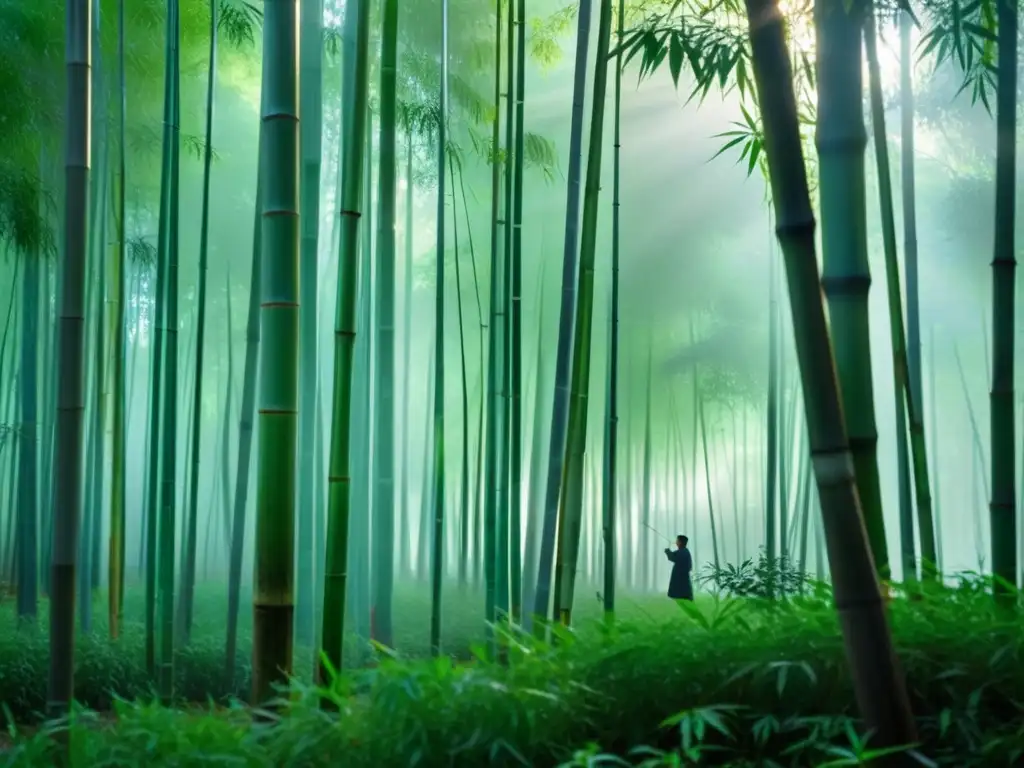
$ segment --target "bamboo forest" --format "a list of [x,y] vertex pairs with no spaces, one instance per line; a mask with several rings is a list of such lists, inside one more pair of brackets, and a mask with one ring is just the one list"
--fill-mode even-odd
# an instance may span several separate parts
[[675,766],[1018,766],[1024,764],[1024,526],[1024,388],[1015,388],[1017,274],[1019,38],[1014,0],[0,0],[0,766],[466,767]]

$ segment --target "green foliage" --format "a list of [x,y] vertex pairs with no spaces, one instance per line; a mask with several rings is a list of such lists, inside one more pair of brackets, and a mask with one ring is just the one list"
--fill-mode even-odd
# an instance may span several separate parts
[[32,256],[49,255],[56,252],[54,233],[49,223],[49,217],[54,213],[54,202],[37,175],[1,158],[0,160],[0,243],[6,242],[10,247]]
[[60,7],[14,0],[0,0],[0,95],[0,143],[4,148],[0,162],[0,243],[27,254],[51,253],[54,249],[54,236],[49,219],[53,211],[53,201],[40,172],[50,172],[50,167],[44,167],[40,153],[46,137],[52,138],[48,149],[53,153],[58,145],[52,127],[64,124],[57,116],[56,105],[61,91],[62,46],[50,36],[60,16]]
[[572,31],[572,26],[578,14],[578,3],[573,3],[545,17],[530,19],[529,24],[528,44],[530,56],[545,69],[553,68],[562,59],[561,40]]
[[[128,146],[134,152],[141,154],[148,154],[153,157],[159,156],[162,144],[162,127],[154,124],[142,124],[132,126],[131,130],[127,132]],[[180,133],[181,149],[185,155],[197,160],[201,160],[205,151],[205,142],[203,137],[194,134]],[[219,157],[214,149],[210,154],[215,161]]]
[[130,264],[139,269],[148,271],[154,267],[156,262],[157,253],[155,244],[151,238],[139,237],[130,238],[126,243],[127,257]]
[[[28,3],[17,0],[0,0],[0,137],[5,153],[0,163],[0,241],[26,253],[48,255],[56,250],[54,190],[60,188],[63,137],[64,53],[63,5],[58,3]],[[130,109],[128,118],[132,150],[143,155],[158,155],[163,47],[163,28],[166,3],[162,0],[139,0],[126,3],[125,58]],[[102,0],[96,20],[99,27],[99,44],[94,46],[94,114],[114,129],[118,106],[114,90],[117,81],[118,7],[114,0]],[[209,16],[208,0],[192,0],[182,3],[183,78],[195,84],[205,79]],[[263,15],[259,7],[248,0],[219,0],[219,28],[229,46],[252,49]],[[202,140],[187,133],[182,136],[186,153],[202,157]]]
[[[628,63],[637,57],[640,80],[650,76],[666,62],[676,88],[686,72],[693,83],[688,99],[704,100],[712,90],[739,95],[743,120],[734,122],[734,128],[715,137],[725,140],[713,157],[739,150],[737,161],[745,164],[748,177],[757,167],[767,179],[752,73],[744,8],[735,0],[674,0],[670,3],[652,3],[641,22],[629,31],[621,46]],[[930,61],[936,71],[943,66],[955,67],[962,78],[956,95],[969,91],[972,105],[980,102],[989,113],[995,88],[996,8],[994,0],[923,0],[920,4],[926,22],[918,50],[919,59]],[[810,146],[816,115],[815,51],[792,33],[794,29],[812,29],[812,1],[790,4],[787,26],[799,115],[805,147],[805,159],[812,188],[816,180],[815,154]],[[900,10],[907,10],[918,23],[908,0],[885,0],[873,4],[880,23],[893,23]]]
[[17,156],[12,150],[12,145],[19,151],[34,148],[32,133],[52,132],[53,127],[64,124],[57,117],[57,102],[62,94],[63,34],[55,35],[61,28],[63,6],[53,4],[23,2],[19,0],[0,0],[0,95],[0,138],[3,142],[5,160]]
[[[557,156],[554,144],[540,135],[527,131],[524,135],[524,144],[523,157],[524,167],[539,170],[548,181],[554,181],[557,170]],[[494,161],[503,166],[512,150],[505,147],[499,147],[495,150],[490,132],[471,130],[468,135],[475,154],[489,164]]]
[[786,556],[770,557],[762,547],[756,559],[749,558],[738,565],[728,563],[719,567],[709,562],[699,578],[700,583],[711,586],[716,590],[734,598],[755,598],[769,600],[785,599],[803,593],[811,583],[810,577],[802,571]]
[[[434,57],[408,50],[403,52],[399,69],[399,96],[397,100],[396,124],[403,134],[412,134],[415,139],[414,148],[417,158],[426,161],[418,164],[414,176],[417,187],[433,188],[436,184],[436,138],[440,117],[438,67]],[[504,147],[493,153],[490,128],[495,115],[494,103],[480,93],[470,80],[450,72],[448,83],[451,108],[449,138],[446,150],[454,159],[457,169],[463,169],[469,152],[487,164],[496,158],[499,163],[504,162],[506,154]],[[554,144],[538,134],[527,132],[524,138],[524,167],[540,171],[548,181],[554,180],[557,168],[557,157]],[[371,111],[378,110],[376,97],[371,99]]]
[[[422,116],[410,124],[418,133],[436,129],[438,108],[437,101],[440,88],[440,73],[437,60],[432,55],[407,49],[402,54],[398,70],[400,99],[408,109],[421,112]],[[453,110],[473,123],[480,124],[490,121],[493,117],[494,105],[468,80],[456,72],[450,71],[448,81],[450,103]]]
[[[678,89],[685,73],[693,83],[687,101],[703,102],[714,88],[723,96],[734,94],[739,98],[742,120],[733,122],[734,128],[714,136],[724,140],[712,158],[739,149],[738,162],[745,164],[748,177],[758,168],[767,182],[767,169],[752,69],[745,8],[736,0],[713,0],[709,3],[692,0],[673,0],[667,8],[649,12],[637,26],[629,31],[613,56],[620,50],[625,54],[624,68],[638,58],[639,79],[650,78],[666,61],[674,85]],[[810,146],[815,122],[815,52],[792,34],[792,27],[805,28],[810,24],[811,3],[804,2],[793,6],[787,27],[802,136],[805,145]],[[814,177],[813,152],[807,151],[805,157],[810,181]]]
[[261,9],[254,4],[245,0],[220,0],[218,11],[218,31],[233,47],[255,46],[255,35],[262,25],[263,14]]
[[975,0],[965,3],[960,0],[931,0],[926,6],[931,24],[922,36],[919,46],[921,58],[934,57],[936,68],[946,63],[955,64],[964,78],[956,94],[970,92],[971,104],[980,103],[991,114],[991,97],[996,87],[996,8],[994,0]]
[[[451,601],[445,624],[461,628],[447,640],[463,663],[379,654],[376,665],[340,676],[322,688],[296,682],[289,702],[265,724],[254,724],[243,707],[213,703],[225,693],[214,689],[220,673],[220,601],[200,600],[196,641],[178,657],[180,689],[198,704],[177,711],[113,698],[110,689],[133,698],[142,694],[141,649],[135,636],[113,646],[97,636],[83,638],[78,693],[104,713],[76,713],[71,727],[74,764],[184,766],[222,763],[242,766],[517,765],[626,765],[829,766],[861,765],[878,756],[863,741],[833,607],[828,600],[796,597],[767,611],[758,600],[698,601],[683,615],[665,598],[643,598],[642,605],[625,595],[622,621],[610,626],[591,620],[573,631],[561,630],[556,647],[513,632],[504,634],[510,663],[494,667],[471,652],[484,636],[476,600]],[[921,742],[905,748],[920,755],[920,764],[965,768],[1017,764],[1024,748],[1024,735],[1014,702],[1024,683],[1023,646],[1017,622],[998,615],[988,596],[972,593],[977,581],[965,575],[961,587],[928,594],[925,600],[891,602],[892,631],[914,695]],[[46,651],[41,634],[12,630],[0,635],[0,697],[16,717],[41,703]],[[0,761],[11,766],[48,765],[52,724],[34,733],[16,729]],[[413,626],[428,601],[413,599],[396,612]],[[320,711],[322,697],[332,699],[341,714]],[[239,657],[239,693],[244,691],[244,650]]]
[[716,158],[725,152],[737,146],[742,148],[738,162],[746,161],[746,171],[748,178],[757,167],[767,178],[766,158],[763,153],[764,138],[762,129],[759,123],[753,119],[746,107],[741,105],[743,121],[732,123],[736,127],[732,130],[716,134],[715,138],[723,138],[727,139],[712,158]]

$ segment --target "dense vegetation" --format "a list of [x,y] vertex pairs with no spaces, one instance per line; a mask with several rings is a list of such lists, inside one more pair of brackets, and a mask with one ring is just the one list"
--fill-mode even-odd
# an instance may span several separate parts
[[[215,628],[221,595],[211,595],[197,601],[197,623],[209,625],[178,658],[176,687],[182,697],[198,702],[177,711],[150,704],[140,625],[130,628],[115,650],[100,636],[83,638],[77,688],[82,701],[107,715],[78,714],[73,733],[75,763],[197,765],[220,760],[246,765],[409,765],[417,763],[455,765],[672,765],[674,760],[730,765],[853,765],[867,763],[872,752],[860,743],[849,680],[830,604],[809,594],[781,604],[701,600],[696,611],[680,611],[674,604],[642,597],[623,600],[622,621],[612,630],[595,620],[600,606],[581,610],[578,633],[560,634],[557,650],[521,634],[512,641],[508,667],[473,661],[455,666],[418,658],[430,650],[423,628],[430,617],[422,593],[399,591],[397,638],[408,650],[403,659],[382,655],[372,670],[353,673],[330,692],[300,684],[279,725],[253,725],[245,710],[225,707],[228,695],[247,695],[246,647],[240,648],[238,684],[231,689],[217,683],[222,673],[222,638]],[[938,765],[1011,765],[1019,756],[1024,736],[1009,716],[1021,682],[1019,631],[993,610],[985,582],[967,577],[958,589],[923,603],[892,602],[893,638],[906,664],[923,743],[920,750]],[[4,636],[0,648],[6,671],[0,690],[11,714],[28,721],[42,702],[46,647],[42,637],[26,644],[24,637]],[[22,725],[3,760],[9,765],[37,765],[52,742],[48,731]],[[483,638],[472,614],[450,610],[451,642],[465,662]],[[318,707],[321,695],[338,702],[344,716],[336,721]],[[111,687],[139,702],[111,699]]]

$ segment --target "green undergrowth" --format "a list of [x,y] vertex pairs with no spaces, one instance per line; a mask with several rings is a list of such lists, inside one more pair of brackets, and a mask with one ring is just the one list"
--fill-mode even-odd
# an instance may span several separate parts
[[[834,611],[826,600],[808,598],[772,605],[750,600],[686,604],[666,615],[636,618],[608,627],[586,620],[573,632],[562,632],[552,647],[521,636],[510,637],[509,665],[383,658],[376,667],[345,673],[327,691],[297,683],[275,723],[255,725],[243,707],[171,710],[144,703],[116,702],[116,717],[78,714],[71,725],[73,765],[166,766],[482,766],[635,765],[830,766],[869,764],[871,755],[861,748],[852,693]],[[988,597],[964,588],[891,603],[892,627],[918,718],[921,742],[915,749],[922,765],[993,766],[1020,764],[1024,738],[1018,701],[1024,688],[1020,620],[996,614]],[[46,765],[49,727],[26,737],[17,737],[2,759],[16,766]],[[341,714],[319,708],[323,696],[330,698]]]
[[[227,592],[224,585],[214,582],[201,585],[197,591],[191,641],[175,651],[175,694],[182,704],[212,701],[226,706],[232,698],[246,699],[250,689],[251,631],[251,594],[243,595],[239,626],[239,637],[232,680],[226,678],[225,647]],[[90,631],[80,633],[76,641],[75,696],[84,707],[105,712],[112,709],[115,698],[148,699],[153,693],[145,665],[144,590],[133,586],[126,594],[122,636],[115,642],[109,641],[105,595],[96,595]],[[18,624],[12,600],[0,605],[0,726],[39,723],[44,712],[48,671],[47,603],[43,600],[35,624]],[[462,663],[473,659],[472,646],[486,638],[483,593],[447,584],[443,601],[442,648],[446,656]],[[429,657],[430,602],[428,585],[406,582],[397,584],[393,607],[395,653],[405,660]],[[622,596],[623,618],[652,621],[679,613],[666,597],[653,595]],[[350,634],[345,641],[345,668],[374,665],[377,657],[369,643]],[[311,679],[315,650],[297,637],[293,671],[300,679]],[[593,592],[581,595],[577,608],[584,623],[600,616],[600,604]]]

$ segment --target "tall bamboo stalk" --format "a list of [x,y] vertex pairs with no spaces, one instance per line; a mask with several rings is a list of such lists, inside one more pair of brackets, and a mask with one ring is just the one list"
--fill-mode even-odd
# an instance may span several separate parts
[[[243,384],[241,397],[235,481],[230,533],[225,669],[225,679],[229,685],[233,682],[236,667],[238,616],[241,599],[242,566],[245,536],[254,423],[257,373],[261,335],[260,318],[262,232],[263,162],[258,161],[249,294],[246,330],[246,351],[243,366]],[[262,157],[263,133],[262,128],[258,140],[258,151]]]
[[939,479],[941,475],[938,454],[937,387],[936,389],[934,327],[929,331],[929,395],[930,425],[929,429],[931,445],[930,454],[936,482],[934,489],[934,517],[936,532],[936,543],[937,565],[940,576],[943,572],[943,557],[941,517],[941,496]]
[[[887,142],[884,118],[884,106],[873,9],[869,3],[864,34],[868,61],[871,104],[885,255],[890,321],[897,400],[897,427],[900,438],[905,441],[907,423],[903,419],[902,407],[904,400],[909,427],[919,534],[921,543],[922,577],[933,581],[937,576],[937,557],[929,473],[920,388],[915,386],[911,378],[907,342],[903,321],[902,295],[896,249],[896,235]],[[907,472],[900,467],[901,485],[907,482]],[[906,463],[906,446],[904,442],[902,461]],[[909,497],[909,488],[901,491],[901,496]],[[910,532],[912,554],[912,525]]]
[[915,401],[923,409],[920,324],[915,164],[913,71],[914,61],[911,42],[912,29],[915,22],[910,10],[902,10],[899,15],[900,53],[900,113],[901,123],[900,154],[905,273],[906,277],[908,373]]
[[504,0],[507,14],[506,34],[505,91],[505,129],[503,174],[504,188],[502,200],[503,234],[502,288],[503,292],[503,319],[501,324],[502,354],[499,359],[501,388],[499,394],[502,445],[500,454],[496,514],[496,568],[495,591],[497,618],[506,623],[510,617],[510,543],[511,521],[514,505],[512,494],[512,382],[511,378],[512,358],[514,353],[512,327],[513,265],[513,232],[515,164],[514,149],[516,119],[514,106],[515,92],[515,34],[516,18],[514,0]]
[[445,497],[444,430],[445,426],[444,401],[444,337],[445,235],[445,178],[447,147],[448,109],[448,0],[441,0],[441,61],[438,130],[438,176],[436,236],[435,323],[433,426],[433,520],[431,586],[431,613],[430,636],[431,654],[436,657],[440,654],[441,598],[444,547]]
[[230,268],[225,269],[225,330],[227,342],[226,359],[226,381],[224,387],[222,427],[222,433],[220,441],[221,508],[225,553],[230,552],[231,532],[231,489],[230,485],[231,475],[231,420],[234,413],[234,391],[235,387],[234,364],[234,346],[235,334],[234,329],[233,306],[231,295],[231,275]]
[[[102,250],[106,239],[108,173],[106,171],[109,154],[104,123],[100,122],[97,129],[97,143],[101,150],[98,165],[100,172],[93,176],[94,188],[91,210],[95,235],[91,242],[86,306],[94,309],[87,317],[87,345],[90,336],[94,339],[88,389],[88,419],[85,505],[83,511],[83,533],[80,545],[80,565],[82,577],[78,583],[80,632],[92,633],[93,593],[98,587],[100,546],[99,531],[105,474],[103,427],[104,423],[103,378],[105,357],[104,296],[106,281],[106,264]],[[30,568],[29,560],[18,548],[19,571]],[[103,103],[103,90],[97,87],[97,101]],[[19,514],[19,531],[27,520]],[[19,451],[19,459],[24,460],[26,451]],[[97,54],[97,70],[103,69]],[[30,577],[25,572],[23,579],[27,583]],[[93,30],[98,39],[98,26]],[[26,269],[26,281],[31,270]]]
[[313,583],[321,575],[316,568],[317,554],[323,550],[322,541],[317,541],[315,520],[321,501],[314,493],[316,480],[322,475],[322,467],[316,463],[316,407],[319,376],[318,345],[318,301],[322,110],[323,0],[302,0],[300,10],[300,141],[301,147],[300,194],[301,226],[299,287],[300,295],[300,346],[299,483],[297,505],[296,640],[303,645],[311,644],[315,631],[315,606],[317,591]]
[[118,61],[119,83],[118,116],[118,177],[115,217],[117,249],[115,263],[117,268],[115,281],[116,303],[114,326],[114,397],[112,421],[110,520],[108,564],[108,628],[111,639],[119,638],[124,595],[127,441],[125,387],[127,343],[126,315],[127,271],[126,215],[127,151],[126,125],[127,117],[127,94],[125,48],[125,0],[118,0]]
[[[378,210],[376,240],[376,353],[374,379],[375,385],[373,530],[377,596],[375,603],[376,640],[387,646],[393,645],[392,600],[394,581],[395,496],[395,305],[396,280],[395,271],[395,234],[397,167],[396,144],[396,106],[399,0],[384,0],[382,7],[382,22],[379,101],[380,105],[379,121]],[[400,536],[408,536],[408,531],[402,530]]]
[[510,465],[511,474],[510,491],[511,503],[509,544],[510,558],[510,597],[512,622],[519,624],[522,611],[522,549],[521,545],[522,475],[522,238],[524,172],[525,120],[524,103],[526,54],[525,50],[526,10],[525,0],[517,0],[516,56],[514,164],[512,206],[511,318],[510,397]]
[[602,540],[604,553],[602,591],[603,608],[606,619],[613,620],[615,608],[615,579],[617,563],[616,540],[617,519],[616,501],[618,458],[619,290],[621,223],[620,219],[621,129],[621,113],[625,0],[619,0],[617,11],[616,52],[614,90],[612,235],[611,274],[610,325],[606,414],[606,431],[602,506],[603,510]]
[[[410,389],[413,376],[411,365],[413,272],[414,222],[413,134],[407,126],[406,136],[405,200],[403,238],[404,254],[403,277],[403,353],[402,408],[401,447],[402,455],[399,497],[402,520],[409,521],[410,490],[409,482],[411,459],[409,432],[411,422],[410,411],[411,402]],[[400,567],[405,575],[411,574],[411,543],[408,535],[401,535],[399,543],[399,557]]]
[[486,391],[486,354],[485,339],[488,325],[487,318],[482,306],[479,277],[476,264],[476,255],[472,230],[472,225],[462,170],[460,165],[458,173],[460,191],[465,215],[468,242],[479,328],[479,369],[480,403],[478,417],[475,477],[473,536],[476,543],[476,551],[474,565],[474,575],[479,580],[479,567],[483,549],[482,531],[483,479],[484,433],[484,418],[487,404]]
[[789,424],[787,403],[786,346],[781,337],[786,332],[781,301],[775,307],[778,317],[779,336],[777,340],[776,351],[778,355],[777,376],[777,396],[781,429],[777,434],[778,494],[778,544],[780,557],[785,558],[789,554],[787,537],[789,518],[789,495],[790,471],[789,460],[791,453]]
[[998,4],[997,18],[998,40],[996,118],[995,234],[992,267],[992,369],[990,400],[991,489],[990,504],[992,572],[996,578],[995,593],[998,602],[1007,607],[1016,604],[1015,589],[1017,585],[1016,455],[1014,399],[1015,335],[1015,273],[1017,264],[1015,246],[1016,200],[1016,150],[1019,10],[1016,0],[1007,0]]
[[159,653],[157,681],[161,699],[168,704],[173,697],[174,625],[174,561],[175,557],[178,382],[178,281],[180,123],[180,9],[178,0],[168,0],[166,85],[164,111],[165,115],[161,177],[161,208],[158,249],[161,273],[158,277],[158,301],[164,302],[164,313],[158,312],[157,332],[164,340],[161,351],[164,357],[163,395],[158,403],[161,425],[159,449],[156,453],[159,467],[155,527],[158,548],[157,567],[157,596]]
[[587,76],[586,68],[591,28],[592,0],[581,0],[578,13],[570,135],[566,213],[563,249],[559,322],[546,488],[536,591],[533,609],[534,615],[543,619],[549,616],[561,487],[568,429],[570,372],[573,350],[573,316],[577,291],[577,248],[579,237],[579,215],[581,195],[583,116]]
[[[544,346],[545,315],[544,290],[544,271],[542,267],[537,294],[539,304],[535,353],[533,410],[531,431],[532,435],[529,471],[529,492],[527,505],[528,513],[523,562],[523,605],[532,605],[536,587],[536,575],[541,523],[541,503],[544,494],[543,471],[545,426],[544,389],[547,379],[547,357]],[[528,610],[522,617],[522,627],[528,631],[532,628],[533,612]]]
[[66,133],[65,156],[64,243],[62,251],[59,330],[57,415],[53,483],[53,510],[50,601],[48,708],[51,715],[60,716],[67,712],[74,694],[75,582],[82,486],[85,349],[84,328],[84,278],[88,237],[88,214],[90,162],[90,115],[92,107],[92,53],[90,36],[92,13],[90,0],[65,0],[65,52],[67,80],[65,121]]
[[[641,505],[642,524],[643,529],[640,539],[642,552],[653,552],[652,525],[651,513],[652,509],[652,440],[653,358],[652,343],[649,341],[646,377],[646,384],[642,456]],[[653,583],[655,561],[653,557],[645,557],[640,561],[644,564],[639,575],[639,585],[641,589],[648,590]]]
[[461,464],[459,494],[458,572],[460,585],[465,586],[468,567],[469,533],[469,517],[470,455],[469,442],[470,424],[468,380],[466,360],[466,345],[463,308],[458,226],[458,215],[455,190],[455,157],[449,153],[448,161],[448,172],[452,188],[453,249],[455,274],[457,325],[459,338],[460,372],[460,384],[462,411],[461,426]]
[[[338,284],[328,480],[328,511],[322,640],[323,656],[319,672],[320,679],[326,683],[332,670],[341,669],[347,582],[349,523],[351,504],[350,455],[353,376],[353,357],[356,337],[357,291],[359,272],[359,245],[367,124],[370,0],[361,0],[347,9],[356,15],[352,21],[356,28],[356,43],[345,66],[352,71],[348,103],[352,104],[349,129],[344,135]],[[369,237],[365,227],[362,236]]]
[[[766,415],[766,443],[765,502],[765,531],[766,553],[770,561],[778,555],[777,520],[777,488],[779,480],[779,463],[778,458],[779,438],[778,421],[779,399],[779,358],[780,314],[779,305],[780,282],[774,247],[770,248],[768,273],[769,291],[769,352]],[[693,433],[696,435],[696,419]]]
[[39,329],[41,255],[34,253],[26,256],[25,272],[22,280],[20,365],[18,385],[20,411],[17,489],[17,508],[9,507],[9,515],[16,518],[18,571],[17,586],[17,616],[20,621],[35,625],[38,609],[39,586],[38,571],[38,522],[40,503],[38,488],[38,396],[39,392],[38,381],[39,350],[36,343]]
[[[711,482],[711,470],[709,456],[704,401],[703,396],[699,400],[698,408],[705,473],[706,489],[709,520],[712,544],[713,562],[716,569],[721,565],[712,491]],[[786,528],[781,528],[780,533],[782,541],[786,540]],[[784,546],[782,552],[785,557]]]
[[494,107],[491,142],[491,243],[489,309],[490,318],[488,346],[486,451],[484,474],[484,545],[485,619],[492,624],[496,618],[498,565],[497,516],[503,505],[499,498],[502,444],[501,434],[500,401],[503,349],[501,343],[503,339],[505,292],[503,284],[502,251],[499,245],[501,226],[501,165],[499,161],[501,80],[502,22],[501,0],[496,0]]
[[567,626],[571,620],[583,498],[583,460],[586,451],[591,357],[594,273],[595,269],[601,169],[603,152],[604,120],[611,30],[612,0],[603,0],[600,5],[585,194],[581,232],[580,264],[574,330],[571,396],[566,447],[566,466],[561,497],[560,522],[557,573],[560,580],[556,594],[559,618]]
[[260,359],[259,424],[257,467],[252,693],[253,704],[264,705],[276,696],[275,684],[286,683],[291,672],[294,607],[294,544],[296,493],[296,458],[298,415],[299,285],[299,177],[298,8],[294,0],[266,0],[263,41],[263,80],[267,82],[260,121],[265,141],[260,157],[266,171],[262,202],[261,321],[264,336]]
[[808,186],[784,22],[776,0],[746,0],[754,72],[762,120],[779,241],[784,255],[793,325],[813,467],[818,489],[834,594],[859,707],[876,747],[898,747],[916,742],[916,729],[904,681],[893,647],[875,568],[861,512],[854,466],[844,421],[841,395],[822,296],[815,242],[815,223]]
[[217,2],[210,2],[210,32],[207,88],[202,203],[200,226],[200,240],[195,358],[191,420],[191,435],[190,456],[191,470],[187,511],[188,520],[181,594],[178,599],[182,608],[179,630],[182,640],[187,642],[191,631],[196,573],[197,538],[202,422],[202,406],[207,296],[209,237],[209,216],[215,88],[216,84],[216,64],[218,21]]
[[874,405],[868,303],[870,280],[867,245],[865,159],[867,136],[864,122],[861,56],[865,0],[846,5],[842,0],[816,0],[814,13],[817,38],[817,115],[815,142],[819,158],[819,189],[823,262],[822,287],[827,298],[838,375],[842,386],[843,409],[848,418],[850,445],[856,467],[857,486],[876,568],[884,581],[890,573],[877,460],[877,430]]

